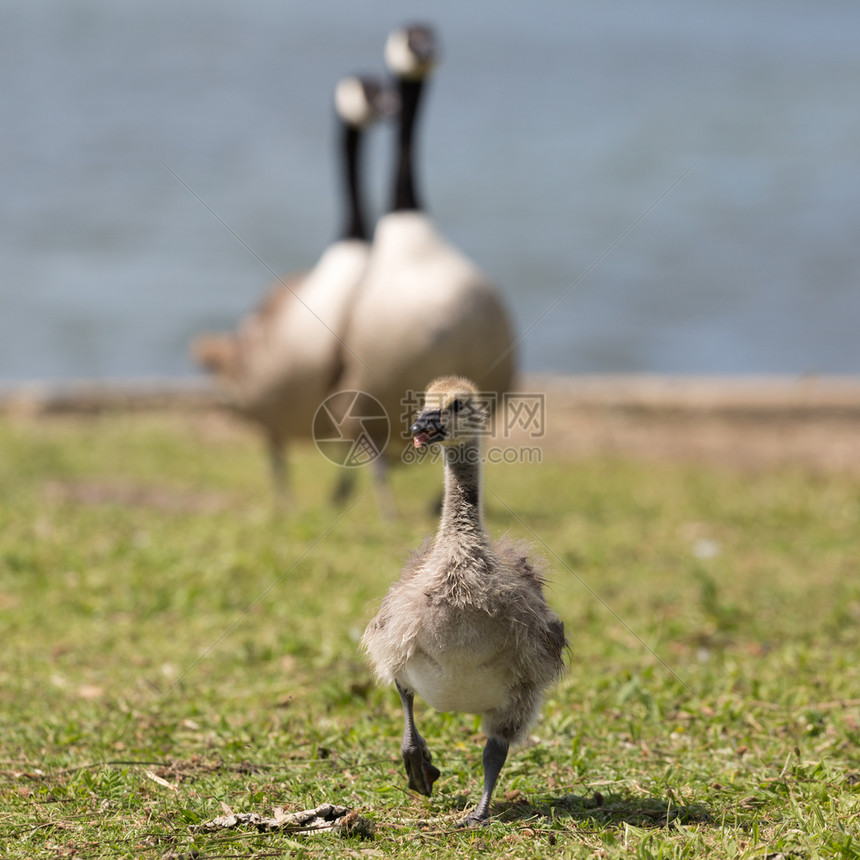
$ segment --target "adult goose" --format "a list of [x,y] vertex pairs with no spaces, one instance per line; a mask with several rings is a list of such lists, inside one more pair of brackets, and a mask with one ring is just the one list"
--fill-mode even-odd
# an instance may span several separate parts
[[493,790],[511,744],[524,739],[539,710],[542,696],[563,672],[566,644],[562,622],[548,608],[543,591],[543,577],[538,567],[526,558],[523,547],[504,538],[492,543],[481,520],[480,441],[485,419],[476,385],[462,378],[448,377],[434,381],[426,391],[424,409],[411,428],[415,447],[440,444],[444,457],[444,502],[438,531],[405,566],[399,580],[393,584],[361,642],[378,680],[397,685],[406,719],[401,749],[410,789],[429,796],[439,773],[413,719],[413,698],[416,693],[437,710],[481,714],[487,739],[483,754],[484,789],[477,807],[459,823],[463,827],[486,822]]
[[340,372],[342,359],[341,342],[348,313],[364,274],[370,254],[369,233],[363,205],[360,157],[365,130],[376,120],[391,113],[397,97],[372,78],[348,77],[338,83],[335,93],[335,106],[340,128],[340,157],[344,195],[344,225],[338,239],[326,249],[312,270],[278,279],[257,308],[240,322],[236,333],[200,335],[192,344],[193,358],[215,376],[225,403],[261,429],[267,441],[275,489],[283,495],[286,488],[285,445],[289,439],[310,436],[313,417]]
[[[453,374],[469,375],[483,392],[498,394],[511,388],[515,362],[511,327],[502,297],[486,275],[441,236],[422,205],[415,168],[415,135],[423,90],[437,60],[436,34],[427,26],[411,26],[391,32],[384,51],[387,64],[395,78],[400,97],[400,116],[391,208],[377,224],[368,268],[348,322],[344,342],[344,373],[336,387],[367,392],[380,402],[397,432],[390,434],[396,442],[409,425],[401,420],[410,407],[403,399],[412,391],[417,399],[434,375]],[[392,444],[378,464],[397,459],[403,450]],[[374,439],[381,449],[386,440]]]

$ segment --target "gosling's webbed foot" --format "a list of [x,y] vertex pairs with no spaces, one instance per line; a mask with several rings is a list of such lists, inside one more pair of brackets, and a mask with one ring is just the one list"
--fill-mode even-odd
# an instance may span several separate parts
[[472,828],[488,824],[491,798],[501,769],[506,759],[508,750],[508,742],[496,737],[489,737],[485,746],[483,755],[484,773],[484,789],[480,801],[473,811],[456,825],[456,829]]
[[440,775],[440,771],[431,762],[431,756],[425,745],[405,747],[402,750],[402,756],[408,779],[409,788],[421,794],[429,797],[432,792],[432,785]]
[[404,710],[405,724],[403,737],[401,743],[401,752],[408,779],[409,788],[421,794],[430,797],[432,790],[432,785],[440,775],[440,771],[431,763],[432,757],[424,740],[418,732],[414,722],[413,709],[413,692],[395,679],[396,686],[400,695]]
[[489,821],[489,814],[480,815],[478,811],[476,810],[455,824],[452,829],[458,830],[465,829],[471,829],[487,825]]

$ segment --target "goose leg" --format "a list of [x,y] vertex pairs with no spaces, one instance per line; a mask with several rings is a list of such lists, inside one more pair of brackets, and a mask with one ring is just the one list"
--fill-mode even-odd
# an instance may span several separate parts
[[379,510],[383,519],[392,521],[396,516],[396,508],[394,499],[388,479],[388,464],[383,456],[375,458],[372,465],[375,491]]
[[459,822],[457,826],[461,828],[470,827],[485,823],[488,819],[491,797],[501,770],[506,760],[509,747],[508,743],[497,738],[491,737],[487,741],[483,753],[484,783],[482,796],[475,810]]
[[405,726],[401,746],[401,751],[410,789],[427,796],[431,795],[433,782],[440,776],[440,771],[431,764],[431,755],[424,740],[418,732],[414,722],[413,707],[413,693],[395,682],[401,698],[405,720]]
[[271,435],[268,439],[268,453],[273,486],[277,500],[282,503],[287,502],[288,494],[286,460],[283,441],[277,435]]
[[342,506],[346,504],[353,492],[355,484],[355,474],[353,469],[343,468],[336,484],[332,497],[332,501],[335,505]]

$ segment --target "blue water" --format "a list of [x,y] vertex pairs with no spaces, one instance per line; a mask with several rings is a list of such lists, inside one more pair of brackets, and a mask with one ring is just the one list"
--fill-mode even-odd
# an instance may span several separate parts
[[[424,194],[441,230],[495,277],[511,304],[523,339],[522,364],[531,371],[710,373],[860,373],[860,50],[860,6],[854,0],[723,2],[507,2],[438,0],[432,7],[445,54],[424,106],[420,153]],[[21,0],[0,7],[0,379],[188,375],[187,342],[200,330],[231,327],[277,274],[312,265],[338,224],[331,116],[331,90],[342,73],[380,70],[385,34],[395,23],[427,16],[427,4],[374,2],[168,0]],[[372,133],[368,185],[376,214],[387,200],[390,128]]]

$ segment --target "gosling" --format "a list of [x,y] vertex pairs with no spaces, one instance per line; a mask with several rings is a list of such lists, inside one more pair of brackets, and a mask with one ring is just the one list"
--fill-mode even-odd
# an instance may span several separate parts
[[415,554],[391,588],[363,635],[362,646],[379,681],[396,684],[406,718],[401,750],[410,788],[429,797],[439,772],[413,718],[413,697],[417,693],[436,710],[481,714],[487,739],[483,754],[484,782],[479,805],[457,825],[466,828],[487,822],[492,794],[511,744],[524,740],[539,711],[543,694],[564,672],[566,643],[563,624],[545,603],[542,573],[525,558],[522,547],[505,539],[491,543],[483,525],[480,478],[480,438],[487,424],[475,384],[461,377],[443,377],[431,383],[425,393],[424,409],[410,429],[416,449],[439,443],[444,455],[444,501],[438,532]]

